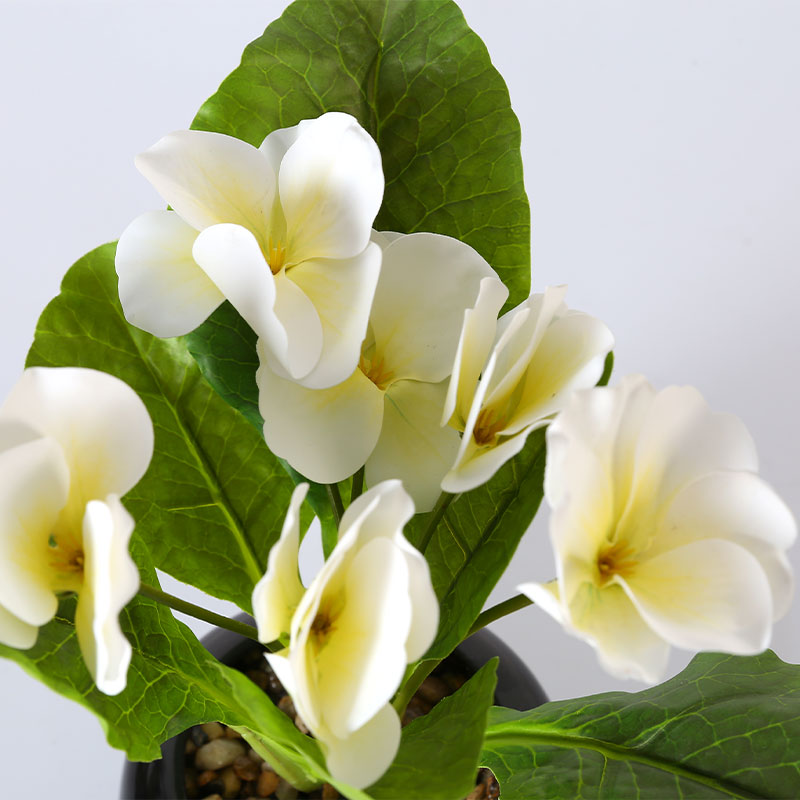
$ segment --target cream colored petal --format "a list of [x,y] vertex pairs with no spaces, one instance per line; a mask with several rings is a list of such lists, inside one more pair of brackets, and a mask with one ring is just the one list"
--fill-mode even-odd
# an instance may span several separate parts
[[300,509],[309,488],[307,482],[295,486],[280,537],[270,550],[267,569],[264,575],[254,588],[252,595],[253,615],[257,623],[259,640],[264,643],[270,643],[290,631],[292,617],[305,591],[299,577],[298,554],[300,542]]
[[[498,340],[494,350],[497,362],[496,368],[487,392],[485,406],[504,406],[521,381],[535,352],[539,346],[549,326],[566,311],[562,301],[567,291],[565,286],[547,287],[544,293],[531,295],[525,302],[505,315],[498,323]],[[522,322],[517,322],[516,316],[522,317]]]
[[604,669],[616,678],[633,679],[655,684],[664,678],[670,646],[651,629],[619,586],[611,585],[599,590],[585,583],[570,604],[571,624],[564,629],[593,645],[596,650],[600,662]]
[[797,524],[790,510],[769,485],[756,475],[746,472],[717,472],[705,476],[684,487],[676,496],[661,525],[658,535],[648,553],[651,557],[691,542],[708,538],[725,539],[746,548],[758,559],[768,578],[771,589],[774,615],[776,619],[788,611],[793,591],[792,571],[784,553],[795,541],[797,534]]
[[431,511],[441,492],[440,483],[452,464],[459,448],[460,438],[456,430],[439,425],[447,387],[446,381],[436,384],[403,380],[391,385],[387,391],[383,420],[380,436],[366,463],[366,482],[370,487],[390,478],[399,478],[412,498],[418,512]]
[[414,503],[400,480],[386,480],[371,487],[352,503],[344,512],[339,528],[339,550],[342,545],[361,544],[378,537],[386,537],[396,540],[415,513]]
[[301,132],[311,120],[303,120],[299,125],[273,130],[264,139],[258,149],[266,159],[276,176],[279,172],[281,163],[287,151],[296,141]]
[[289,654],[289,649],[287,648],[276,653],[265,653],[265,657],[276,676],[288,693],[294,698],[296,697],[296,689]]
[[333,777],[358,789],[362,789],[377,781],[389,768],[399,748],[401,733],[400,721],[397,714],[391,705],[387,704],[365,725],[345,739],[326,738],[323,742],[328,770]]
[[563,625],[567,622],[568,616],[561,604],[561,599],[558,582],[554,580],[544,584],[532,582],[518,585],[517,590],[528,598],[538,607]]
[[391,698],[401,682],[405,669],[405,645],[410,629],[412,609],[408,591],[409,581],[407,563],[403,553],[389,538],[374,538],[360,548],[348,565],[345,592],[342,598],[327,595],[320,607],[322,611],[329,603],[335,610],[341,602],[345,604],[332,621],[332,632],[318,651],[316,659],[317,688],[321,714],[325,724],[337,738],[346,738],[369,721]]
[[424,556],[406,540],[402,533],[395,536],[395,544],[405,553],[409,575],[409,594],[412,606],[412,619],[405,645],[407,663],[411,664],[422,658],[435,639],[439,627],[440,611],[439,604],[433,587],[428,563]]
[[366,335],[371,306],[381,267],[381,252],[377,245],[369,244],[365,250],[354,258],[338,260],[309,260],[291,269],[287,278],[296,284],[310,300],[319,316],[322,328],[322,350],[316,366],[300,382],[308,388],[321,389],[336,385],[347,378],[358,366],[362,342]]
[[480,375],[486,363],[494,342],[497,324],[497,316],[508,296],[508,290],[502,282],[493,278],[483,278],[480,283],[479,293],[474,307],[465,311],[461,334],[457,348],[446,400],[442,416],[442,425],[450,423],[459,430],[464,429]]
[[136,166],[171,207],[190,225],[198,230],[220,223],[234,223],[248,228],[261,239],[266,233],[276,188],[276,176],[263,154],[245,142],[219,133],[183,130],[168,134],[136,158]]
[[6,609],[0,606],[0,644],[19,649],[29,649],[35,644],[38,637],[38,627],[24,622]]
[[70,476],[70,494],[64,522],[73,530],[80,530],[86,503],[92,499],[103,499],[109,494],[123,495],[141,479],[149,465],[153,450],[153,427],[146,408],[138,396],[126,383],[111,375],[91,369],[67,367],[57,368],[34,367],[26,370],[7,398],[1,411],[29,423],[57,441],[63,450]]
[[444,379],[450,374],[458,345],[465,310],[474,307],[482,278],[498,277],[481,256],[466,244],[450,237],[429,233],[418,233],[399,237],[386,247],[370,320],[376,343],[376,352],[397,379],[406,378],[436,383]]
[[605,472],[609,478],[605,489],[613,499],[613,508],[608,511],[618,520],[628,502],[633,480],[637,442],[640,430],[656,392],[642,376],[626,376],[617,387],[602,387],[574,392],[563,410],[548,428],[548,455],[545,476],[545,493],[550,506],[560,505],[569,496],[573,488],[572,472],[574,468],[569,465],[571,449],[576,448],[577,458],[583,458],[586,450],[592,451],[601,472]]
[[43,433],[35,427],[28,423],[7,414],[3,414],[0,418],[0,453],[26,443],[42,438]]
[[259,391],[259,408],[264,420],[264,434],[267,445],[278,456],[285,459],[299,472],[312,480],[323,483],[333,483],[344,479],[363,466],[375,446],[381,429],[384,402],[383,395],[358,369],[345,381],[329,389],[312,390],[278,376],[263,362],[263,351],[258,347],[262,362],[255,376]]
[[58,608],[54,591],[57,575],[52,563],[55,559],[48,543],[68,494],[69,474],[60,448],[51,438],[41,438],[0,453],[0,604],[12,615],[31,626],[41,626],[52,618]]
[[84,579],[79,595],[75,618],[76,633],[84,660],[99,690],[108,695],[118,695],[125,687],[132,649],[119,624],[119,613],[136,594],[139,586],[139,573],[127,550],[135,522],[115,496],[109,496],[105,502],[94,500],[88,503],[83,523]]
[[732,415],[712,412],[696,388],[671,386],[656,395],[641,428],[636,455],[636,492],[654,492],[654,505],[661,506],[668,502],[679,488],[705,474],[721,470],[757,471],[758,464],[754,442],[741,420]]
[[574,391],[594,387],[602,374],[606,356],[611,351],[614,342],[612,334],[602,322],[588,315],[577,312],[568,312],[552,322],[544,332],[521,382],[522,391],[512,417],[504,427],[504,434],[510,435],[561,411]]
[[343,113],[331,112],[303,124],[295,141],[287,150],[282,160],[278,179],[280,201],[287,228],[287,263],[292,264],[315,258],[352,258],[364,250],[370,238],[371,226],[381,204],[384,186],[380,152],[376,144],[352,116]]
[[225,299],[218,288],[193,259],[192,250],[198,232],[182,220],[174,211],[150,211],[137,217],[124,231],[117,245],[115,263],[119,281],[120,302],[128,322],[159,337],[170,337],[186,334],[200,325]]
[[627,577],[615,576],[614,580],[620,584],[645,620],[656,633],[673,645],[692,650],[712,650],[742,654],[755,654],[763,651],[769,643],[773,613],[770,588],[766,576],[757,559],[743,547],[720,539],[704,539],[687,544],[646,560],[636,566],[634,572]]
[[273,276],[253,235],[243,227],[235,225],[215,225],[205,230],[198,236],[193,249],[194,258],[259,337],[270,361],[294,378],[307,374],[317,361],[322,347],[321,325],[311,303],[295,285],[283,275]]

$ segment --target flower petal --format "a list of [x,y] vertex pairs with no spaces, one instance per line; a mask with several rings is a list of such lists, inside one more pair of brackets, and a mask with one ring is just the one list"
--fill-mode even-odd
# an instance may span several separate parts
[[0,453],[0,605],[21,622],[33,626],[40,626],[51,620],[57,609],[57,600],[54,592],[57,575],[51,563],[54,559],[48,540],[55,527],[61,510],[67,499],[70,478],[60,447],[51,438],[40,438]]
[[614,580],[621,585],[642,616],[655,632],[673,645],[692,650],[713,650],[741,654],[761,653],[769,643],[773,613],[770,588],[766,576],[757,559],[742,546],[719,539],[704,539],[667,551],[636,565],[634,573],[626,578],[616,574]]
[[91,369],[67,367],[57,368],[34,367],[27,369],[10,393],[2,409],[3,413],[14,416],[30,424],[57,441],[64,453],[70,476],[70,494],[64,522],[74,531],[81,530],[85,505],[89,500],[105,498],[109,494],[124,494],[138,482],[146,471],[153,453],[153,427],[146,408],[138,396],[126,383],[111,375]]
[[244,226],[262,239],[266,235],[276,187],[276,176],[268,161],[258,149],[234,137],[212,132],[184,130],[168,134],[136,158],[136,166],[171,207],[190,225],[198,231],[217,223],[234,223]]
[[413,663],[422,657],[434,641],[439,626],[440,612],[439,603],[432,585],[429,565],[422,553],[412,546],[403,535],[399,534],[395,538],[395,544],[405,553],[409,575],[409,585],[408,590],[412,607],[412,619],[405,645],[407,663]]
[[758,559],[768,578],[772,593],[774,619],[780,618],[788,609],[793,591],[792,570],[783,552],[793,544],[797,535],[797,524],[790,510],[769,485],[756,475],[748,472],[718,472],[701,477],[678,492],[661,525],[661,532],[648,552],[649,557],[694,541],[710,538],[718,538],[733,542],[747,549]]
[[502,282],[493,278],[485,278],[481,280],[478,297],[473,308],[465,310],[461,334],[456,353],[442,419],[442,426],[451,422],[459,431],[464,429],[480,375],[485,365],[494,342],[498,315],[509,294],[508,290]]
[[264,421],[264,436],[267,444],[274,454],[285,459],[304,476],[321,483],[333,483],[344,479],[363,466],[375,446],[381,429],[384,403],[383,393],[358,370],[343,382],[329,389],[314,390],[277,376],[264,361],[263,350],[259,342],[259,356],[262,361],[256,375],[259,392],[259,408]]
[[[316,662],[318,701],[325,724],[337,738],[346,738],[369,721],[391,698],[401,682],[405,669],[405,645],[410,629],[412,611],[408,590],[408,569],[404,554],[389,538],[378,537],[371,540],[359,549],[347,566],[344,588],[344,606],[335,623],[335,632],[317,653]],[[335,586],[329,583],[325,594],[332,597]]]
[[38,637],[38,626],[28,624],[21,620],[6,609],[0,606],[0,644],[19,649],[28,649],[34,645]]
[[351,258],[363,251],[369,241],[372,223],[380,207],[384,186],[380,152],[374,141],[352,116],[337,112],[331,112],[301,124],[299,134],[282,159],[278,180],[280,201],[287,227],[287,264],[296,264],[312,258]]
[[358,365],[362,342],[366,335],[370,311],[381,268],[381,251],[377,245],[369,244],[365,250],[354,258],[338,260],[309,260],[291,269],[287,277],[297,285],[309,299],[320,319],[322,328],[322,348],[316,367],[299,382],[308,388],[321,389],[336,385],[347,378]]
[[496,273],[476,251],[464,243],[449,237],[431,233],[418,233],[400,237],[389,244],[383,252],[383,263],[374,301],[370,322],[375,337],[376,351],[397,379],[405,378],[438,383],[450,374],[457,349],[465,311],[475,305],[482,278],[497,278]]
[[118,695],[125,687],[132,649],[119,624],[119,613],[136,594],[139,586],[139,573],[127,550],[135,522],[116,496],[110,495],[105,501],[93,500],[87,504],[83,524],[83,545],[85,557],[84,580],[79,596],[75,617],[76,634],[84,660],[99,690],[108,695]]
[[614,341],[611,333],[604,323],[586,314],[570,311],[552,322],[544,332],[521,382],[522,391],[512,417],[503,429],[504,436],[512,434],[561,411],[574,391],[594,387],[602,374],[606,356],[611,351]]
[[197,237],[193,250],[195,260],[260,338],[268,357],[279,370],[283,370],[294,378],[306,375],[318,360],[322,345],[321,324],[312,305],[299,288],[283,275],[273,276],[258,244],[251,232],[240,226],[223,224],[209,227]]
[[115,263],[119,281],[120,302],[128,322],[159,337],[170,337],[186,334],[200,325],[225,299],[217,287],[193,259],[192,250],[198,232],[182,220],[174,211],[150,211],[137,217],[124,231],[117,245]]
[[401,729],[399,717],[391,705],[387,704],[380,709],[372,719],[345,739],[327,738],[323,743],[326,754],[327,767],[333,777],[358,789],[363,789],[378,780],[388,769],[398,752],[401,735]]
[[290,631],[292,616],[305,591],[299,576],[298,555],[300,540],[300,508],[306,496],[309,486],[306,482],[295,486],[280,537],[270,550],[266,572],[254,588],[252,595],[253,615],[257,623],[259,640],[264,643],[270,643]]
[[402,380],[391,385],[386,393],[386,401],[380,437],[366,463],[366,482],[370,487],[390,478],[399,478],[412,498],[418,512],[431,511],[441,493],[440,482],[451,466],[459,449],[460,437],[455,429],[439,425],[447,388],[446,381],[436,384]]

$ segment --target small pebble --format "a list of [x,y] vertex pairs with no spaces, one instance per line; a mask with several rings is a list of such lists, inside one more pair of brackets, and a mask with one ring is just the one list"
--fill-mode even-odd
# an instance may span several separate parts
[[200,726],[196,726],[192,728],[190,736],[193,741],[197,747],[200,747],[209,741],[207,734],[204,732]]
[[218,777],[218,772],[211,770],[206,770],[198,775],[197,780],[197,785],[200,787],[204,787],[209,783],[213,781]]
[[203,732],[207,735],[209,740],[214,740],[220,738],[225,735],[225,731],[222,725],[217,722],[210,722],[201,725]]
[[258,764],[245,755],[237,758],[233,765],[234,770],[240,779],[248,781],[257,779],[260,769]]
[[248,678],[252,681],[263,691],[267,691],[269,686],[269,681],[267,673],[257,670],[250,670],[246,673]]
[[475,787],[465,799],[466,800],[485,800],[486,796],[486,788],[485,784],[481,783],[475,786]]
[[196,753],[196,764],[198,768],[218,770],[230,765],[239,757],[245,754],[245,748],[241,741],[224,738],[220,738],[209,742],[201,747]]
[[223,789],[222,793],[224,798],[235,798],[241,787],[241,780],[231,766],[224,768],[220,776],[222,783]]
[[257,753],[254,749],[250,748],[247,754],[251,761],[261,764],[265,762],[264,758]]
[[213,794],[205,797],[204,796],[203,800],[223,800],[223,799],[220,794],[216,793]]
[[237,731],[233,728],[225,726],[225,736],[230,739],[241,739],[242,735]]
[[337,800],[340,796],[336,788],[331,785],[332,784],[324,783],[322,789],[322,800]]
[[446,683],[434,675],[429,675],[423,682],[418,690],[419,695],[426,701],[432,705],[438,703],[441,699],[450,694],[449,688]]
[[283,779],[280,779],[279,784],[275,792],[278,800],[294,800],[298,797],[299,791]]
[[309,734],[309,730],[299,715],[300,714],[295,714],[294,721],[295,725],[301,733],[305,734]]
[[185,755],[191,755],[197,750],[197,746],[191,737],[187,737],[185,745]]
[[270,770],[262,771],[258,779],[257,790],[257,794],[262,798],[268,797],[277,789],[280,782],[278,775]]
[[285,695],[278,703],[278,708],[290,717],[293,718],[296,716],[296,710],[293,701],[289,695]]
[[192,767],[187,767],[185,770],[185,784],[187,796],[191,798],[197,796],[197,777],[198,779],[197,771]]

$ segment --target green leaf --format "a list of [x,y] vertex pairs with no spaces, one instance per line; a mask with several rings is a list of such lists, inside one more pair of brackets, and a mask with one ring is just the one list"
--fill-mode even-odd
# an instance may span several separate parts
[[377,800],[396,800],[400,798],[423,798],[427,800],[459,800],[469,794],[474,787],[488,711],[493,701],[496,682],[497,658],[486,663],[475,675],[454,694],[441,700],[427,715],[416,719],[404,728],[399,751],[389,771],[366,791]]
[[[272,758],[299,781],[311,784],[327,778],[317,743],[301,734],[287,716],[277,709],[266,694],[241,673],[220,663],[204,649],[190,630],[175,619],[167,608],[138,596],[121,612],[120,623],[134,650],[125,690],[116,696],[106,696],[96,689],[80,654],[74,623],[75,598],[64,599],[55,618],[41,629],[35,646],[29,650],[18,650],[0,645],[0,655],[12,660],[54,690],[88,708],[98,716],[111,746],[125,750],[130,759],[147,761],[161,756],[159,744],[194,724],[216,720],[250,731],[258,731]],[[131,550],[146,582],[155,583],[155,576],[145,547],[134,537]]]
[[659,686],[636,693],[614,692],[579,699],[549,703],[524,713],[498,708],[492,709],[481,762],[492,770],[500,782],[503,800],[527,800],[533,797],[572,798],[704,798],[800,798],[800,667],[784,663],[771,650],[755,657],[703,654],[696,657],[682,673]]
[[[244,51],[241,63],[198,112],[193,128],[226,133],[258,146],[269,132],[330,111],[343,111],[354,115],[380,146],[386,183],[383,205],[374,227],[401,232],[430,231],[453,236],[473,246],[496,269],[510,290],[508,308],[527,297],[530,282],[529,209],[523,183],[519,123],[510,106],[507,89],[479,37],[469,29],[458,6],[450,0],[297,0]],[[191,351],[197,354],[205,375],[224,397],[249,418],[259,420],[254,373],[257,366],[252,331],[231,309],[221,309],[189,337]]]
[[67,271],[60,293],[41,314],[27,365],[91,367],[115,375],[129,384],[143,400],[155,425],[155,452],[147,473],[125,500],[137,523],[137,533],[146,542],[157,567],[216,596],[230,600],[249,610],[252,588],[265,569],[270,546],[278,539],[293,485],[256,430],[209,387],[181,339],[159,339],[126,323],[119,304],[114,263],[115,245],[109,244],[92,251]]
[[[502,467],[489,482],[460,496],[449,505],[425,552],[441,611],[439,634],[425,658],[444,658],[464,638],[511,559],[522,536],[529,526],[539,507],[543,494],[543,478],[545,459],[544,428],[531,434],[522,452]],[[431,515],[425,514],[416,516],[406,531],[411,542],[416,545],[421,539]]]

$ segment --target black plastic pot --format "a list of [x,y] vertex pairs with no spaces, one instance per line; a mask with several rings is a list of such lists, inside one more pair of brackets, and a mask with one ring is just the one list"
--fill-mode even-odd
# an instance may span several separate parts
[[[547,701],[547,697],[537,680],[518,656],[495,635],[484,629],[464,641],[449,658],[458,663],[464,674],[471,675],[495,655],[499,657],[497,688],[495,694],[495,704],[526,711]],[[185,742],[189,732],[185,732],[164,743],[161,748],[163,758],[149,763],[127,762],[124,766],[120,800],[185,800],[184,771]],[[255,644],[250,640],[222,629],[217,629],[201,641],[207,650],[226,664],[238,665]]]

